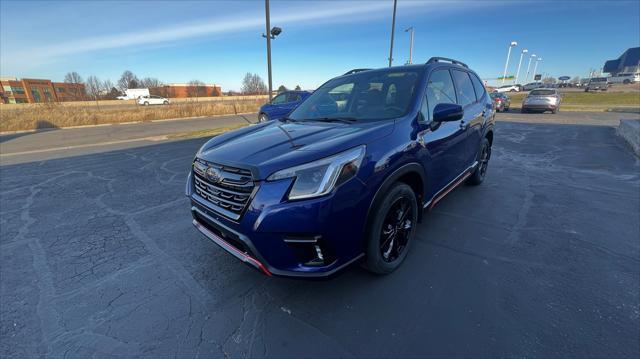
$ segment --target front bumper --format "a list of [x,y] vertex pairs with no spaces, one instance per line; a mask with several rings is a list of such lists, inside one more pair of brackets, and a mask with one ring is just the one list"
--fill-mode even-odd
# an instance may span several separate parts
[[[192,191],[193,185],[190,174],[187,183],[187,196],[191,199],[193,224],[202,234],[238,259],[265,274],[292,277],[328,277],[364,256],[362,241],[368,207],[365,197],[364,185],[358,180],[349,181],[327,196],[301,201],[286,201],[286,194],[291,184],[291,180],[258,183],[255,195],[240,219],[236,221],[226,218],[209,207],[205,200]],[[324,261],[310,261],[311,257],[317,257],[317,245]]]

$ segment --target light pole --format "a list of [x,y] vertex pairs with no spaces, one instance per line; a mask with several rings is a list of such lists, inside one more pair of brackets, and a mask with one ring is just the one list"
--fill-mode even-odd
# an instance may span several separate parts
[[518,65],[516,76],[514,81],[514,85],[518,83],[519,74],[521,67],[522,62],[524,54],[528,52],[528,50],[527,49],[523,49],[521,52],[521,54]]
[[405,32],[410,32],[410,44],[409,59],[408,64],[412,64],[412,58],[414,39],[414,28],[412,27],[410,27],[405,30]]
[[543,59],[539,57],[539,59],[538,57],[535,63],[533,72],[534,78],[535,80],[535,77],[537,69],[538,63],[543,60]]
[[393,14],[392,21],[391,37],[390,44],[389,66],[390,67],[392,66],[393,56],[393,46],[394,38],[395,24],[396,12],[397,4],[397,0],[394,0]]
[[282,29],[278,27],[270,28],[270,23],[269,0],[265,0],[265,5],[266,27],[266,34],[263,33],[262,36],[266,38],[267,44],[267,53],[268,75],[268,95],[270,101],[272,98],[272,82],[271,49],[271,40],[276,38],[282,31]]
[[529,59],[527,69],[525,80],[525,85],[528,82],[529,78],[530,70],[530,66],[533,58],[537,57],[536,56],[535,54],[532,54]]
[[502,79],[502,84],[504,84],[507,70],[510,56],[511,51],[513,47],[517,46],[517,42],[513,41],[512,41],[509,46],[507,58],[505,65],[505,66]]

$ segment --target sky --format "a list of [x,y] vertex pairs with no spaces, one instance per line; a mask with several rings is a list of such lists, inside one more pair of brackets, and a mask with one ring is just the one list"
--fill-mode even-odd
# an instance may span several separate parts
[[[220,85],[223,91],[240,90],[242,79],[247,72],[256,73],[267,80],[266,41],[261,35],[265,32],[265,1],[14,1],[0,0],[0,75],[22,78],[43,78],[61,82],[68,71],[78,71],[85,79],[90,75],[116,82],[124,70],[130,70],[140,77],[155,77],[166,83],[182,83],[197,80]],[[507,75],[515,75],[521,51],[526,49],[542,58],[537,72],[555,76],[588,76],[590,69],[600,69],[606,60],[617,58],[627,48],[640,46],[640,1],[429,1],[398,0],[394,46],[394,65],[403,65],[409,59],[409,34],[403,30],[411,26],[415,29],[413,63],[425,62],[432,56],[450,57],[464,62],[490,83],[503,72],[510,42],[515,41]],[[393,0],[317,1],[271,0],[271,25],[283,28],[282,34],[272,41],[273,86],[316,88],[329,79],[354,68],[376,68],[388,66]],[[519,76],[524,77],[528,60],[525,56]]]

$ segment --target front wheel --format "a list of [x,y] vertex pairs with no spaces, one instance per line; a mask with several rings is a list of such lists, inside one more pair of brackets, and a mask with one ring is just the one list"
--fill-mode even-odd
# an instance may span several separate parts
[[470,185],[478,185],[482,183],[485,178],[488,165],[491,155],[491,145],[487,138],[483,138],[480,150],[477,157],[478,164],[471,176],[467,179],[466,183]]
[[149,102],[144,102],[143,106],[144,105],[145,106],[149,106]]
[[163,103],[164,105],[168,105],[170,103],[168,101],[164,101]]
[[371,211],[373,217],[369,224],[367,239],[365,267],[371,272],[379,274],[388,274],[397,269],[406,257],[418,217],[418,206],[416,196],[411,187],[404,183],[398,182],[392,186],[385,196]]
[[263,113],[261,113],[258,117],[258,121],[259,123],[266,122],[269,120],[267,115]]

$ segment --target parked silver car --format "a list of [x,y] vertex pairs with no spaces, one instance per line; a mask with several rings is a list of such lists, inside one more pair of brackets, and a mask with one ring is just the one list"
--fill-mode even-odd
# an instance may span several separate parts
[[540,88],[531,91],[524,99],[522,104],[521,111],[522,113],[533,112],[543,112],[550,111],[555,114],[559,111],[561,100],[561,96],[557,89],[549,88]]

